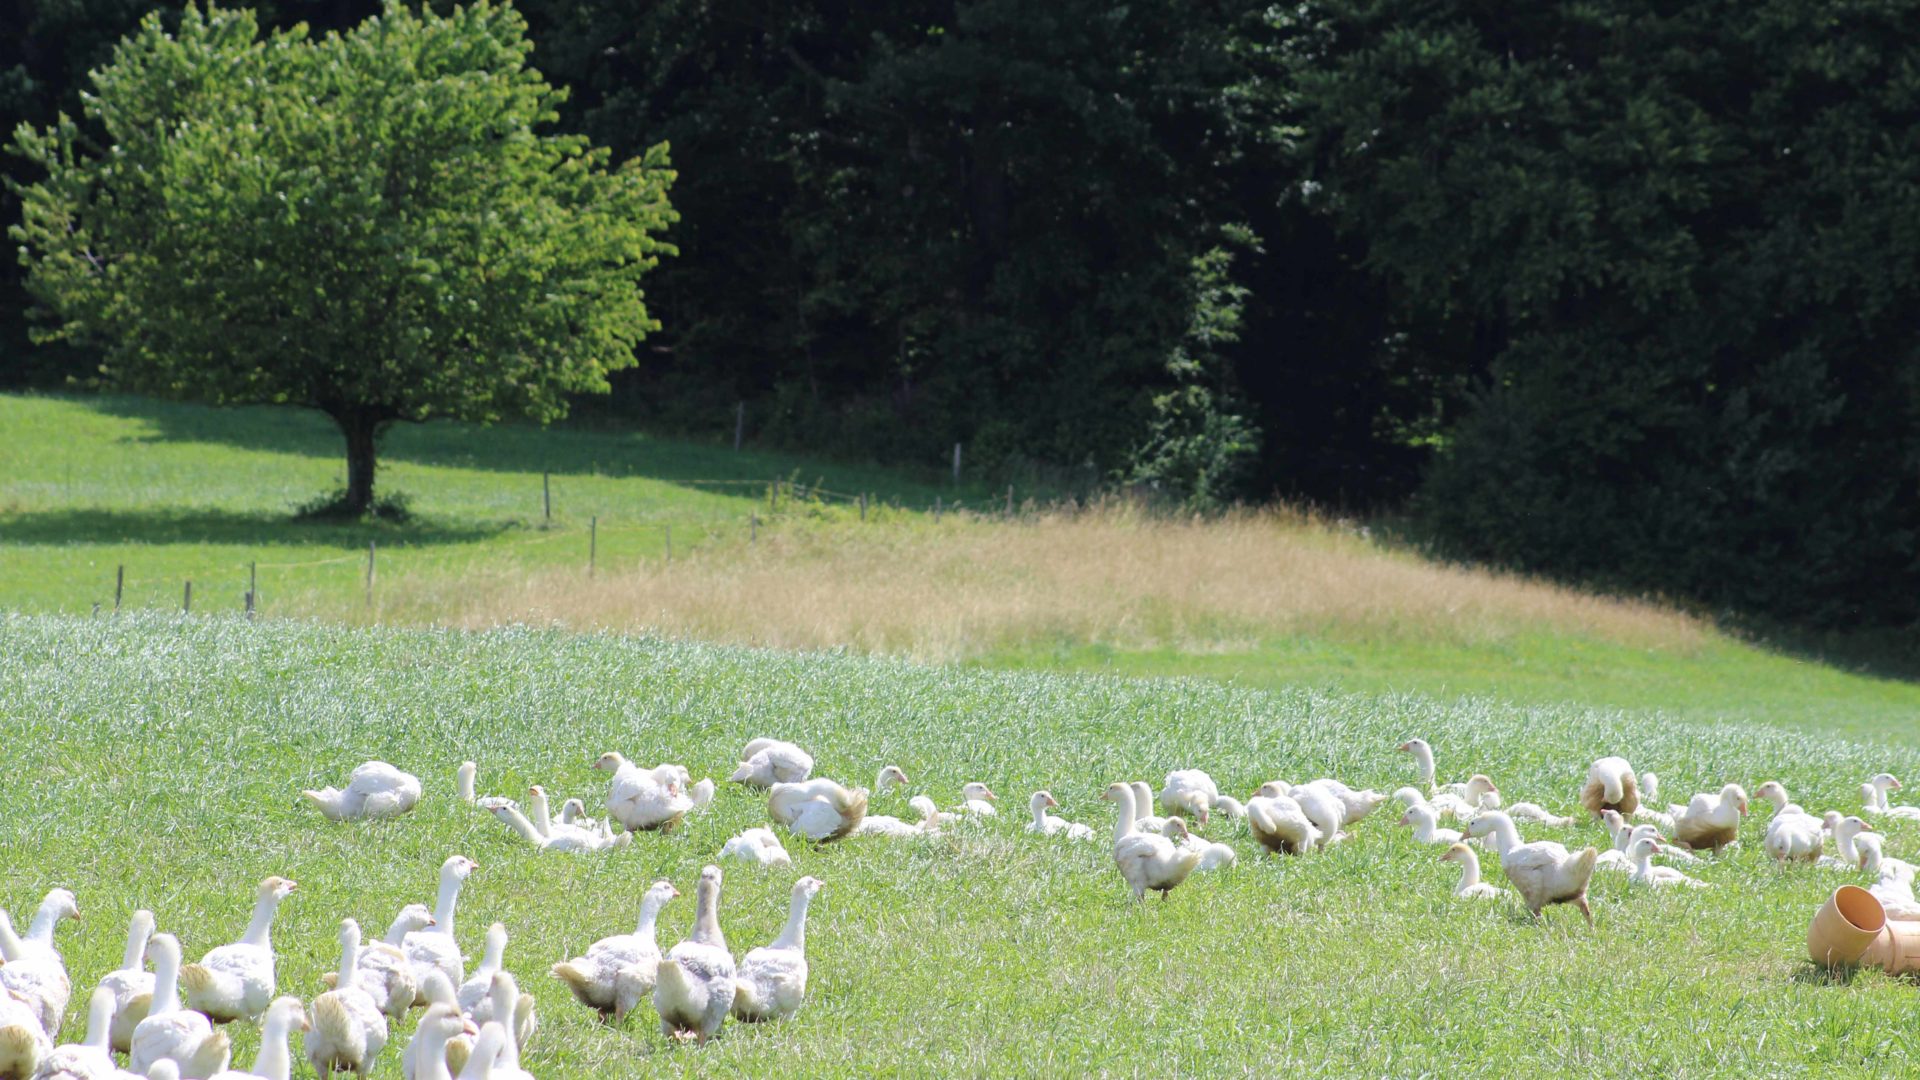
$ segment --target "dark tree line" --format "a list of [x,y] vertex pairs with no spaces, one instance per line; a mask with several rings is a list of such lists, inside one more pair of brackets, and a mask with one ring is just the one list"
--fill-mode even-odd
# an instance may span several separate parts
[[[1199,502],[1278,496],[1356,507],[1410,505],[1439,545],[1463,555],[1817,624],[1911,624],[1916,616],[1920,396],[1913,360],[1920,307],[1920,1],[1552,0],[1518,7],[1457,0],[1317,0],[1284,9],[1206,0],[1127,3],[893,0],[524,0],[539,68],[572,91],[564,122],[624,158],[671,143],[678,252],[647,279],[648,308],[662,323],[603,407],[683,430],[720,430],[745,400],[756,437],[899,461],[933,461],[956,440],[980,467],[1051,483],[1135,480]],[[83,73],[144,10],[135,0],[28,5],[27,33],[0,43],[0,114],[42,122],[73,102]],[[21,348],[23,300],[11,275],[0,282],[6,378],[43,380],[89,370],[88,357]],[[373,3],[276,0],[261,21],[350,27]]]

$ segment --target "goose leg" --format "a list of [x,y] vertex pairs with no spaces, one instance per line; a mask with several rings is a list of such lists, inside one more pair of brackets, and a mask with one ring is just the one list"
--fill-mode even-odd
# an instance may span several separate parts
[[1583,894],[1575,899],[1574,903],[1583,914],[1590,928],[1593,926],[1593,919],[1588,901],[1585,895]]

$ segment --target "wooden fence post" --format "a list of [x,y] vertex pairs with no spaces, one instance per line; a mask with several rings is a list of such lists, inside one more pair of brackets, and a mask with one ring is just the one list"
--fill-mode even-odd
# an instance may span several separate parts
[[366,595],[366,604],[370,609],[372,605],[376,571],[375,559],[376,555],[376,541],[369,540],[369,545],[365,585]]
[[191,607],[192,584],[190,579],[185,582],[183,597],[183,613],[190,613]]
[[590,517],[589,577],[595,576],[597,556],[597,515]]
[[960,482],[962,466],[962,446],[961,442],[956,442],[953,447],[952,466],[953,482],[957,487]]
[[667,524],[665,527],[665,560],[670,563],[672,560],[672,548],[671,525]]
[[757,528],[758,522],[756,513],[750,511],[750,544],[757,544]]
[[246,617],[251,621],[254,617],[257,601],[257,562],[249,561],[249,583],[245,598],[245,609]]
[[1005,512],[1007,516],[1011,517],[1014,512],[1014,488],[1012,484],[1009,484],[1006,491]]
[[868,501],[866,493],[862,492],[859,496],[859,516],[862,523],[866,522],[867,512],[867,503]]
[[117,614],[120,610],[124,583],[124,564],[116,566],[116,583],[114,593],[113,611]]
[[935,522],[939,521],[943,507],[941,497],[936,496],[933,509],[933,515]]
[[546,523],[551,524],[551,507],[550,472],[543,469],[543,505],[544,519]]
[[733,448],[736,453],[741,449],[744,424],[744,401],[737,403],[736,412],[736,420],[733,444]]

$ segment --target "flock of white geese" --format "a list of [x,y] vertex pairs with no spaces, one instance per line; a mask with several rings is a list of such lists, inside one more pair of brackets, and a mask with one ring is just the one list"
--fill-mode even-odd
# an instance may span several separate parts
[[[489,927],[482,962],[469,973],[454,934],[458,892],[477,864],[456,854],[441,866],[436,904],[403,907],[381,940],[367,942],[353,918],[339,924],[340,966],[311,1004],[278,993],[271,931],[277,908],[297,887],[281,876],[261,881],[245,934],[184,966],[180,943],[142,909],[132,917],[121,966],[102,977],[89,999],[84,1040],[55,1046],[72,988],[54,933],[61,920],[80,918],[75,896],[64,888],[49,892],[23,935],[0,910],[0,1080],[242,1080],[289,1080],[296,1032],[317,1074],[370,1073],[391,1040],[393,1023],[424,1009],[400,1057],[406,1080],[522,1080],[521,1051],[539,1029],[534,1000],[503,967],[508,936],[499,922]],[[1116,805],[1112,860],[1137,901],[1156,890],[1164,897],[1194,873],[1235,865],[1235,847],[1194,833],[1218,816],[1272,853],[1297,855],[1346,840],[1348,828],[1391,799],[1404,807],[1399,824],[1461,866],[1460,898],[1500,898],[1510,892],[1481,879],[1475,843],[1494,854],[1517,899],[1536,917],[1547,905],[1571,904],[1592,920],[1586,889],[1596,870],[1623,870],[1636,885],[1705,887],[1705,883],[1654,858],[1691,862],[1736,843],[1750,799],[1737,783],[1658,809],[1658,779],[1613,756],[1593,762],[1577,802],[1611,837],[1606,851],[1520,837],[1520,823],[1567,827],[1577,821],[1527,801],[1508,804],[1489,776],[1439,783],[1430,744],[1415,738],[1398,747],[1415,760],[1421,782],[1385,795],[1324,778],[1301,785],[1269,780],[1244,802],[1223,794],[1204,770],[1175,770],[1156,795],[1145,782],[1114,782],[1103,797]],[[656,940],[657,917],[680,892],[666,879],[644,892],[634,932],[610,935],[550,969],[578,1001],[617,1023],[648,1002],[668,1038],[705,1043],[731,1018],[751,1022],[789,1019],[807,997],[806,918],[822,880],[806,875],[793,884],[787,923],[777,939],[734,960],[719,923],[722,869],[710,864],[699,874],[693,933],[663,953]],[[793,835],[821,845],[853,836],[910,838],[997,816],[995,795],[984,782],[965,783],[960,805],[944,812],[925,794],[907,800],[915,820],[867,813],[870,798],[908,785],[904,770],[885,765],[870,791],[812,777],[813,758],[793,743],[761,738],[746,745],[731,782],[766,790],[769,817]],[[555,818],[542,787],[529,788],[525,809],[513,799],[475,795],[476,764],[465,761],[456,773],[459,795],[543,851],[594,852],[628,846],[639,832],[670,830],[714,799],[716,785],[670,763],[645,769],[610,751],[593,766],[611,774],[603,819],[590,819],[581,800],[567,800]],[[1754,794],[1775,806],[1761,843],[1775,860],[1823,864],[1868,874],[1889,917],[1920,920],[1911,864],[1885,855],[1868,817],[1833,810],[1817,817],[1793,802],[1779,781],[1767,781]],[[418,778],[377,760],[354,769],[345,788],[302,792],[330,821],[396,817],[412,810],[422,797]],[[793,860],[772,828],[751,828],[727,841],[719,857],[788,868]],[[1028,831],[1072,841],[1097,841],[1096,831],[1047,812],[1059,805],[1048,791],[1033,792]],[[1920,807],[1889,805],[1899,780],[1884,772],[1861,785],[1862,815],[1920,820]],[[218,1026],[241,1020],[260,1024],[261,1046],[250,1072],[232,1069],[230,1040]]]

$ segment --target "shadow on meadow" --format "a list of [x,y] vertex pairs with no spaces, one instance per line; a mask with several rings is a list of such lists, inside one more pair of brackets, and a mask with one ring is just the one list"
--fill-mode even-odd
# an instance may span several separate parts
[[174,511],[127,511],[76,509],[0,515],[0,541],[10,544],[131,543],[155,545],[230,545],[268,548],[288,546],[333,546],[345,551],[363,551],[369,541],[413,545],[463,544],[487,539],[507,530],[475,525],[453,525],[432,519],[416,519],[404,525],[370,522],[338,523],[300,520],[279,512],[240,513],[212,510]]

